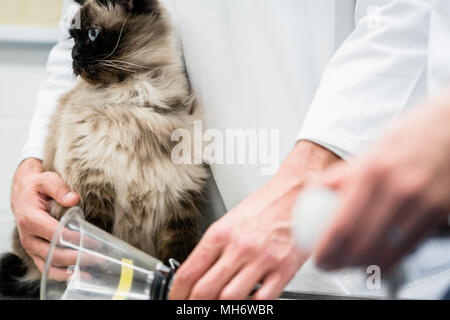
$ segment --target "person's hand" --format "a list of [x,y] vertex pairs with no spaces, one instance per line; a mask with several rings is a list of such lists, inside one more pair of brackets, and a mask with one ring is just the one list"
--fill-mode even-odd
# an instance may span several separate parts
[[307,257],[296,248],[291,232],[291,212],[298,194],[311,177],[340,158],[329,151],[310,142],[302,141],[295,148],[272,181],[251,195],[237,207],[211,226],[196,248],[177,272],[170,294],[170,299],[246,299],[258,284],[262,285],[253,297],[255,299],[276,299],[304,262]]
[[425,236],[447,220],[450,212],[450,97],[446,96],[431,102],[408,116],[390,130],[378,144],[355,163],[336,166],[324,174],[322,184],[335,189],[341,194],[341,201],[333,221],[316,248],[315,259],[319,267],[330,270],[351,266],[368,265],[377,265],[388,271]]
[[[78,194],[71,192],[61,179],[58,174],[50,172],[43,172],[41,161],[34,159],[27,159],[21,163],[14,177],[11,196],[11,207],[14,212],[22,246],[42,273],[49,248],[49,242],[59,222],[46,212],[49,199],[53,199],[59,203],[62,207],[70,207],[76,205],[80,200]],[[74,252],[64,251],[57,252],[53,261],[57,262],[59,266],[68,266],[74,264]],[[54,268],[51,273],[62,273]]]

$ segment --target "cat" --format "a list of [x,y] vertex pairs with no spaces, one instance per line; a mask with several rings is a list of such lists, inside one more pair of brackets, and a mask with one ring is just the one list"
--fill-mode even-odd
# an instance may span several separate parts
[[[202,196],[208,174],[207,168],[201,164],[175,164],[170,157],[175,143],[171,138],[174,131],[181,128],[193,131],[194,121],[201,120],[201,110],[190,87],[181,53],[176,44],[170,17],[158,0],[80,0],[80,25],[69,29],[75,44],[72,51],[73,71],[79,78],[74,89],[62,96],[50,122],[43,164],[44,170],[57,172],[71,189],[79,193],[81,198],[80,206],[84,211],[86,220],[162,261],[172,258],[182,262],[194,247],[201,236],[202,216],[201,212]],[[13,252],[4,256],[1,262],[0,281],[0,294],[20,296],[36,296],[39,289],[40,273],[20,243],[17,227],[13,234]],[[66,210],[51,199],[48,209],[51,215],[60,220]]]

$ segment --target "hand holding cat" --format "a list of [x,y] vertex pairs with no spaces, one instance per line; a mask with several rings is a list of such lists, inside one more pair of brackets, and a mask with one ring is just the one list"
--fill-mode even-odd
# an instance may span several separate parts
[[273,180],[251,195],[236,208],[210,227],[196,248],[176,274],[170,294],[170,299],[246,299],[258,284],[262,285],[252,299],[276,299],[307,258],[305,254],[299,251],[291,234],[291,212],[298,194],[308,181],[327,166],[338,159],[334,154],[314,144],[305,141],[298,144]]
[[422,238],[441,224],[445,224],[450,210],[450,95],[448,94],[420,108],[401,121],[369,152],[353,164],[337,166],[324,176],[322,183],[340,191],[342,198],[333,223],[317,247],[316,258],[318,265],[326,269],[334,269],[358,265],[377,265],[387,270],[391,267]]
[[[11,201],[11,206],[15,216],[20,236],[20,240],[23,247],[33,260],[40,272],[42,272],[45,264],[45,260],[49,249],[49,243],[59,222],[46,212],[48,200],[51,198],[57,201],[61,205],[65,207],[70,207],[76,205],[79,201],[79,196],[75,193],[70,191],[59,176],[55,173],[47,172],[43,172],[41,161],[34,159],[27,159],[19,167],[15,175],[12,188]],[[77,257],[73,252],[61,250],[56,253],[55,260],[59,265],[50,269],[50,277],[56,279],[63,279],[68,278],[64,268],[56,268],[59,267],[66,267],[73,264]]]

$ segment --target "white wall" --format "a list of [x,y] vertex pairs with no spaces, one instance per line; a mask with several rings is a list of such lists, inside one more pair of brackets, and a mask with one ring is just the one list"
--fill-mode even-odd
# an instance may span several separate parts
[[0,42],[0,253],[9,250],[11,230],[14,224],[14,218],[10,206],[10,194],[11,182],[23,147],[28,133],[28,127],[35,105],[38,90],[45,77],[45,65],[51,45],[37,45],[21,43],[16,44]]

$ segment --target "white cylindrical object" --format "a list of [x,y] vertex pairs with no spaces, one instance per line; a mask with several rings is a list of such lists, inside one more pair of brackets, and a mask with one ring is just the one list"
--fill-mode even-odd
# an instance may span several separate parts
[[312,188],[308,189],[305,189],[300,195],[293,209],[293,232],[298,245],[302,250],[313,251],[316,243],[331,221],[332,216],[335,212],[338,203],[339,197],[337,193],[329,189],[323,188]]

